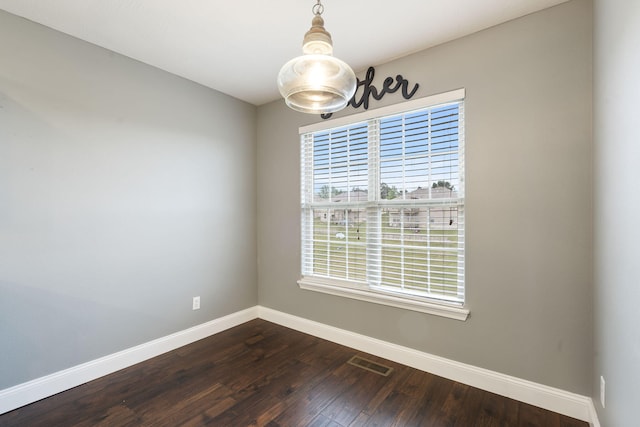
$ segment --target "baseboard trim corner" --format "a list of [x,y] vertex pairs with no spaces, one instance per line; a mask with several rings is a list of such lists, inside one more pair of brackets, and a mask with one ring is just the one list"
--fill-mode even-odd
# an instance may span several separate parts
[[590,403],[589,408],[590,417],[589,424],[590,422],[590,427],[601,427],[598,416],[593,399],[590,399]]
[[591,398],[548,386],[455,361],[373,338],[261,306],[258,306],[258,316],[262,319],[330,341],[372,354],[446,378],[571,417],[588,422],[594,427],[600,427],[596,417],[594,418],[593,402]]
[[10,411],[88,382],[149,359],[254,319],[258,317],[258,305],[213,320],[164,337],[127,349],[48,375],[8,388],[0,390],[0,414]]

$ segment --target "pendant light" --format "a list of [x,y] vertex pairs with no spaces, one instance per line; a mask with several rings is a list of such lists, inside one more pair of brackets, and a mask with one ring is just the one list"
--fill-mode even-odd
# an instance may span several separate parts
[[277,81],[279,90],[289,107],[300,112],[315,114],[320,114],[336,112],[344,108],[355,93],[356,87],[356,78],[352,69],[344,62],[332,56],[333,50],[331,36],[324,28],[324,21],[321,16],[324,10],[323,4],[318,0],[311,10],[314,14],[311,29],[304,35],[303,46],[303,55],[288,61],[280,70]]

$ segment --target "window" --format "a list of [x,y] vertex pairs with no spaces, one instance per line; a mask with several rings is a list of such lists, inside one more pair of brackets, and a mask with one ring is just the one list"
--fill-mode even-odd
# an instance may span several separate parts
[[301,219],[302,277],[298,284],[304,288],[466,320],[468,312],[464,307],[464,90],[459,90],[301,128]]

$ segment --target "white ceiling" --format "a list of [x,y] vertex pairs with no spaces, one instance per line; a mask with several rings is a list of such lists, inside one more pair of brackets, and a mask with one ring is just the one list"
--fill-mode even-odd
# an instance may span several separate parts
[[[256,105],[260,105],[279,98],[275,80],[280,67],[288,60],[301,54],[301,40],[310,26],[315,0],[246,0],[242,1],[218,0],[0,0],[1,9],[162,69]],[[398,57],[430,47],[566,1],[558,0],[323,0],[325,27],[332,34],[335,56],[350,64],[356,73]]]

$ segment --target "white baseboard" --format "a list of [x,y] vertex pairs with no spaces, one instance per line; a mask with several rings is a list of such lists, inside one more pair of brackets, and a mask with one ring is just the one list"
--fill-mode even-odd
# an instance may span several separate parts
[[594,427],[600,427],[591,398],[484,369],[451,360],[334,327],[260,306],[259,311],[259,318],[365,352],[379,356],[405,365],[484,390],[578,419],[588,422]]
[[599,421],[596,409],[594,403],[592,398],[589,406],[590,418],[589,422],[591,427],[601,427]]
[[0,391],[0,414],[4,413],[77,386],[162,354],[254,319],[258,317],[258,306],[247,309],[214,320],[155,340],[79,365],[33,380]]
[[600,427],[595,408],[591,398],[458,362],[313,321],[264,307],[256,306],[214,320],[89,362],[30,381],[0,391],[0,414],[4,413],[77,386],[233,327],[254,319],[259,318],[324,339],[384,358],[478,388],[588,422],[594,427]]

